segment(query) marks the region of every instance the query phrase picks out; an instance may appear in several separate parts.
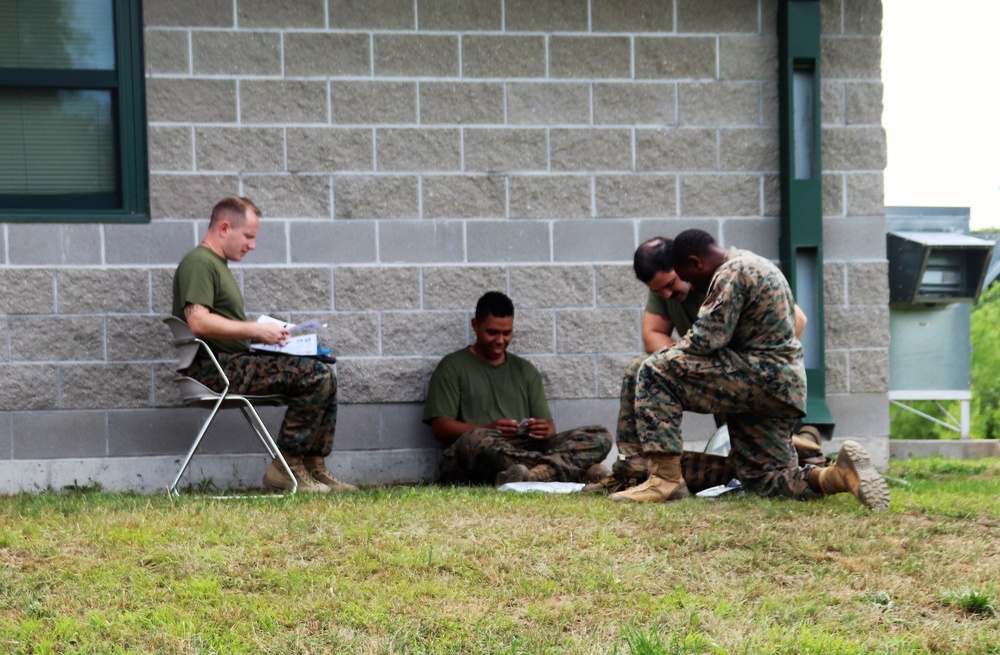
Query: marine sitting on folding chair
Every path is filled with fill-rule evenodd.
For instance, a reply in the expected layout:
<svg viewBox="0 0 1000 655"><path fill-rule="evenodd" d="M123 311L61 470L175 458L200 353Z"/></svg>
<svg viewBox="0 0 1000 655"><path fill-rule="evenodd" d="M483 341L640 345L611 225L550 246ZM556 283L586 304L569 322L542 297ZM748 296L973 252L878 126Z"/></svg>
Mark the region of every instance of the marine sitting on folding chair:
<svg viewBox="0 0 1000 655"><path fill-rule="evenodd" d="M180 262L173 280L173 315L187 322L193 335L207 343L218 362L218 368L209 354L200 354L184 373L216 391L226 390L243 396L266 395L284 396L288 406L276 444L287 465L287 469L277 456L264 474L263 485L271 489L322 492L354 490L353 486L337 480L326 468L325 459L332 451L337 415L336 395L337 381L332 367L315 358L250 352L250 343L283 344L289 336L288 329L275 324L246 321L242 291L228 266L228 261L239 261L255 247L260 218L260 210L247 198L227 197L214 206L205 239ZM220 367L228 383L220 375Z"/></svg>

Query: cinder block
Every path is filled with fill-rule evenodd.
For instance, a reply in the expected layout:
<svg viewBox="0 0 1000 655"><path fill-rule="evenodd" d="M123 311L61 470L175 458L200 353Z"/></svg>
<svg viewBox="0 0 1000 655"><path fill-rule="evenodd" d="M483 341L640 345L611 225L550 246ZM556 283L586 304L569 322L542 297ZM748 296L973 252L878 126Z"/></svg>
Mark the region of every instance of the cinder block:
<svg viewBox="0 0 1000 655"><path fill-rule="evenodd" d="M600 220L564 220L555 222L553 226L554 261L590 262L619 261L628 257L634 252L634 228L630 221Z"/></svg>
<svg viewBox="0 0 1000 655"><path fill-rule="evenodd" d="M672 83L630 83L595 83L593 88L594 122L601 125L651 125L664 126L677 124L676 85Z"/></svg>
<svg viewBox="0 0 1000 655"><path fill-rule="evenodd" d="M259 76L281 75L281 35L276 32L258 32L246 30L232 31L200 31L192 31L193 72L198 75Z"/></svg>
<svg viewBox="0 0 1000 655"><path fill-rule="evenodd" d="M417 95L416 84L411 82L360 81L335 81L330 83L332 122L340 124L358 124L362 125L385 124L416 123L417 115Z"/></svg>
<svg viewBox="0 0 1000 655"><path fill-rule="evenodd" d="M720 162L722 171L747 171L780 172L779 152L780 148L778 129L737 128L720 130Z"/></svg>
<svg viewBox="0 0 1000 655"><path fill-rule="evenodd" d="M630 264L606 264L595 266L596 302L598 307L628 308L633 309L645 305L646 287L636 279L633 268Z"/></svg>
<svg viewBox="0 0 1000 655"><path fill-rule="evenodd" d="M847 304L847 265L843 263L830 263L824 262L824 306L843 305Z"/></svg>
<svg viewBox="0 0 1000 655"><path fill-rule="evenodd" d="M595 356L573 356L562 355L558 356L534 356L530 358L541 374L547 397L550 402L555 399L594 398L597 394L597 366Z"/></svg>
<svg viewBox="0 0 1000 655"><path fill-rule="evenodd" d="M202 175L150 174L150 197L151 211L153 219L164 218L207 218L213 206L223 197L237 193L239 189L239 178L234 175Z"/></svg>
<svg viewBox="0 0 1000 655"><path fill-rule="evenodd" d="M504 124L504 91L502 83L478 82L422 82L419 90L420 120L422 124Z"/></svg>
<svg viewBox="0 0 1000 655"><path fill-rule="evenodd" d="M144 33L144 52L147 74L186 74L190 72L189 43L190 32L186 30L167 30L147 29Z"/></svg>
<svg viewBox="0 0 1000 655"><path fill-rule="evenodd" d="M152 305L152 311L161 316L165 316L172 313L172 281L176 266L175 265L168 268L150 269Z"/></svg>
<svg viewBox="0 0 1000 655"><path fill-rule="evenodd" d="M826 394L846 394L849 390L848 357L848 351L844 350L827 350L825 351L826 359L825 376Z"/></svg>
<svg viewBox="0 0 1000 655"><path fill-rule="evenodd" d="M327 83L323 81L273 80L246 80L241 82L240 91L240 114L242 123L328 123Z"/></svg>
<svg viewBox="0 0 1000 655"><path fill-rule="evenodd" d="M714 79L716 75L716 39L711 37L688 37L672 36L636 37L634 46L635 52L635 79L669 80L684 79Z"/></svg>
<svg viewBox="0 0 1000 655"><path fill-rule="evenodd" d="M177 359L177 350L170 344L171 334L169 329L162 321L163 315L140 314L142 315L129 315L107 316L106 321L107 345L107 358L109 362L126 362L173 361Z"/></svg>
<svg viewBox="0 0 1000 655"><path fill-rule="evenodd" d="M325 28L325 0L286 0L276 3L271 0L239 0L237 14L238 23L241 28L255 27L272 28Z"/></svg>
<svg viewBox="0 0 1000 655"><path fill-rule="evenodd" d="M416 267L354 267L347 266L334 269L334 279L335 291L334 306L337 311L403 310L420 308L420 270Z"/></svg>
<svg viewBox="0 0 1000 655"><path fill-rule="evenodd" d="M549 40L549 75L555 78L582 78L586 79L601 78L631 78L631 45L629 37L591 36L552 36Z"/></svg>
<svg viewBox="0 0 1000 655"><path fill-rule="evenodd" d="M839 38L822 38L820 65L825 79L850 78L859 78L872 80L881 78L881 41L879 37L839 37Z"/></svg>
<svg viewBox="0 0 1000 655"><path fill-rule="evenodd" d="M594 278L593 269L588 265L567 266L559 265L556 266L524 266L512 267L510 271L510 285L511 295L517 306L527 308L562 308L569 307L590 308L594 307Z"/></svg>
<svg viewBox="0 0 1000 655"><path fill-rule="evenodd" d="M422 220L420 221L401 221L383 222L379 228L379 246L380 260L384 263L430 263L461 262L465 260L465 241L462 221L434 220Z"/></svg>
<svg viewBox="0 0 1000 655"><path fill-rule="evenodd" d="M835 81L825 81L821 82L821 121L824 126L831 125L844 125L846 122L846 112L845 83L839 79Z"/></svg>
<svg viewBox="0 0 1000 655"><path fill-rule="evenodd" d="M424 374L422 360L418 358L383 358L342 359L338 364L338 370L340 381L339 402L346 404L359 403L409 402L422 402L425 398Z"/></svg>
<svg viewBox="0 0 1000 655"><path fill-rule="evenodd" d="M0 417L0 461L12 459L12 440L11 413L4 416Z"/></svg>
<svg viewBox="0 0 1000 655"><path fill-rule="evenodd" d="M507 119L509 124L550 125L589 124L591 115L590 106L590 96L588 85L577 83L525 83L515 82L507 84Z"/></svg>
<svg viewBox="0 0 1000 655"><path fill-rule="evenodd" d="M618 354L614 355L601 355L598 359L598 395L603 398L620 399L625 371L631 359L639 355L629 355ZM635 352L637 353L642 349L640 344ZM614 430L614 426L609 424L609 429ZM640 319L636 318L637 327ZM635 330L638 334L638 326Z"/></svg>
<svg viewBox="0 0 1000 655"><path fill-rule="evenodd" d="M424 176L422 185L423 201L424 218L501 218L506 216L506 185L504 176L450 176Z"/></svg>
<svg viewBox="0 0 1000 655"><path fill-rule="evenodd" d="M678 129L636 130L636 169L642 171L713 171L718 169L718 134L715 129Z"/></svg>
<svg viewBox="0 0 1000 655"><path fill-rule="evenodd" d="M505 30L510 31L555 32L566 31L579 32L588 30L588 0L552 0L545 2L537 2L533 0L505 0Z"/></svg>
<svg viewBox="0 0 1000 655"><path fill-rule="evenodd" d="M530 262L546 262L551 260L551 244L550 229L547 222L539 221L488 221L466 221L467 243L467 261L487 263Z"/></svg>
<svg viewBox="0 0 1000 655"><path fill-rule="evenodd" d="M621 352L631 352L635 347L635 312L631 310L596 310L587 312L569 311L556 311L557 352L562 354Z"/></svg>
<svg viewBox="0 0 1000 655"><path fill-rule="evenodd" d="M555 316L552 310L537 311L527 310L521 310L515 297L516 316L514 332L509 350L519 355L538 354L555 354Z"/></svg>
<svg viewBox="0 0 1000 655"><path fill-rule="evenodd" d="M540 218L579 217L591 217L591 179L586 176L562 176L510 176L509 181L509 204L511 217Z"/></svg>
<svg viewBox="0 0 1000 655"><path fill-rule="evenodd" d="M351 76L367 76L371 74L370 43L370 36L366 34L348 33L321 33L287 32L284 36L284 71L286 76L300 77Z"/></svg>
<svg viewBox="0 0 1000 655"><path fill-rule="evenodd" d="M53 411L49 412L23 412L14 414L12 419L13 459L42 459L84 457L101 457L107 455L107 440L106 413L101 411Z"/></svg>
<svg viewBox="0 0 1000 655"><path fill-rule="evenodd" d="M842 170L853 170L880 171L884 169L886 164L886 143L884 130L879 126L873 127L861 127L827 128L822 130L822 159L826 171Z"/></svg>
<svg viewBox="0 0 1000 655"><path fill-rule="evenodd" d="M420 205L418 179L414 176L383 176L339 175L334 178L334 198L335 218L418 218Z"/></svg>
<svg viewBox="0 0 1000 655"><path fill-rule="evenodd" d="M7 250L9 263L17 265L42 265L55 266L101 264L101 240L100 227L96 225L69 224L61 225L46 224L14 223L7 226L8 233Z"/></svg>
<svg viewBox="0 0 1000 655"><path fill-rule="evenodd" d="M758 216L761 211L761 185L760 176L734 174L732 175L689 175L680 177L680 211L682 216Z"/></svg>
<svg viewBox="0 0 1000 655"><path fill-rule="evenodd" d="M330 27L337 29L407 30L415 29L415 3L411 0L329 0Z"/></svg>
<svg viewBox="0 0 1000 655"><path fill-rule="evenodd" d="M717 219L693 219L685 216L681 218L658 219L638 221L637 240L633 246L637 247L639 243L655 236L664 236L671 237L686 229L701 229L713 235L716 239L720 239L721 229L721 221ZM645 305L644 299L641 305ZM622 258L627 260L628 256Z"/></svg>
<svg viewBox="0 0 1000 655"><path fill-rule="evenodd" d="M852 125L880 125L883 111L882 97L883 87L880 82L849 82L845 86L846 122Z"/></svg>
<svg viewBox="0 0 1000 655"><path fill-rule="evenodd" d="M55 303L55 289L53 272L49 270L35 269L0 269L0 312L6 315L33 314L49 314L54 311Z"/></svg>
<svg viewBox="0 0 1000 655"><path fill-rule="evenodd" d="M458 77L459 70L458 35L401 34L374 34L374 60L375 74L379 76L411 76Z"/></svg>
<svg viewBox="0 0 1000 655"><path fill-rule="evenodd" d="M379 356L379 314L375 312L364 312L352 313L339 312L328 314L314 314L316 318L328 326L318 331L319 342L325 346L332 348L334 355L338 357L349 356Z"/></svg>
<svg viewBox="0 0 1000 655"><path fill-rule="evenodd" d="M883 348L889 341L889 314L888 305L883 306L867 306L825 307L825 325L826 347L832 349Z"/></svg>
<svg viewBox="0 0 1000 655"><path fill-rule="evenodd" d="M851 34L880 36L882 32L882 3L871 0L843 0L843 15L844 33Z"/></svg>
<svg viewBox="0 0 1000 655"><path fill-rule="evenodd" d="M674 30L672 4L661 0L592 0L592 30L596 32L670 32Z"/></svg>
<svg viewBox="0 0 1000 655"><path fill-rule="evenodd" d="M845 216L845 195L844 174L838 173L822 174L823 217Z"/></svg>
<svg viewBox="0 0 1000 655"><path fill-rule="evenodd" d="M821 34L839 34L843 33L842 7L843 3L840 0L832 2L820 2Z"/></svg>
<svg viewBox="0 0 1000 655"><path fill-rule="evenodd" d="M378 128L376 132L376 166L379 171L459 171L461 166L460 130L456 129L388 128Z"/></svg>
<svg viewBox="0 0 1000 655"><path fill-rule="evenodd" d="M671 216L677 216L677 188L675 175L634 175L604 175L595 177L595 197L596 215L600 217L623 218Z"/></svg>
<svg viewBox="0 0 1000 655"><path fill-rule="evenodd" d="M770 174L765 173L762 177L763 209L761 213L765 216L780 216L781 212L781 182L779 174L777 172Z"/></svg>
<svg viewBox="0 0 1000 655"><path fill-rule="evenodd" d="M465 128L464 133L464 158L466 171L502 172L509 171L537 171L546 170L548 166L548 149L545 129L483 129Z"/></svg>
<svg viewBox="0 0 1000 655"><path fill-rule="evenodd" d="M885 234L885 221L884 216L839 218L835 220L825 220L823 227L824 257L826 261L878 260L885 257L885 239L873 239L872 234Z"/></svg>
<svg viewBox="0 0 1000 655"><path fill-rule="evenodd" d="M147 225L104 225L105 262L110 265L144 265L159 264L176 265L185 254L196 245L196 233L191 223L178 221L156 221ZM211 205L204 210L206 214L210 211Z"/></svg>
<svg viewBox="0 0 1000 655"><path fill-rule="evenodd" d="M845 175L847 186L847 215L877 215L885 213L884 198L883 175L880 171L876 173L850 173Z"/></svg>
<svg viewBox="0 0 1000 655"><path fill-rule="evenodd" d="M118 313L148 310L149 302L148 274L145 270L135 269L71 269L56 271L57 294L57 311L63 314L102 313Z"/></svg>
<svg viewBox="0 0 1000 655"><path fill-rule="evenodd" d="M397 484L403 479L426 482L436 479L442 449L442 445L434 439L431 428L422 423L423 403L386 403L382 404L352 404L344 406L338 416L338 435L334 445L334 452L328 460L328 467L340 479L363 485Z"/></svg>
<svg viewBox="0 0 1000 655"><path fill-rule="evenodd" d="M383 312L382 317L382 356L408 356L443 355L467 345L468 319L464 312L427 312L420 310L403 312Z"/></svg>
<svg viewBox="0 0 1000 655"><path fill-rule="evenodd" d="M146 27L157 26L202 27L234 27L234 4L229 0L173 0L169 2L147 2L143 8L143 19Z"/></svg>
<svg viewBox="0 0 1000 655"><path fill-rule="evenodd" d="M889 386L889 358L887 349L871 349L867 350L850 350L850 393L887 393Z"/></svg>
<svg viewBox="0 0 1000 655"><path fill-rule="evenodd" d="M721 234L725 243L749 250L761 256L775 261L779 259L780 220L777 216L762 218L742 218L723 221Z"/></svg>
<svg viewBox="0 0 1000 655"><path fill-rule="evenodd" d="M231 123L236 122L236 80L216 79L189 79L158 77L146 79L147 99L147 116L150 123L162 122Z"/></svg>
<svg viewBox="0 0 1000 655"><path fill-rule="evenodd" d="M372 129L330 128L287 128L287 148L288 168L290 172L309 171L372 171L374 166L374 137Z"/></svg>
<svg viewBox="0 0 1000 655"><path fill-rule="evenodd" d="M148 407L152 400L152 370L150 364L85 364L60 366L60 407L64 409L99 409ZM109 380L114 380L114 384L109 384Z"/></svg>
<svg viewBox="0 0 1000 655"><path fill-rule="evenodd" d="M553 128L549 134L551 167L553 171L632 171L632 131L628 129L559 129Z"/></svg>
<svg viewBox="0 0 1000 655"><path fill-rule="evenodd" d="M35 316L27 317L13 316L10 321L11 359L15 362L24 362L33 361L40 362L91 361L104 360L104 329L102 317L96 316Z"/></svg>
<svg viewBox="0 0 1000 655"><path fill-rule="evenodd" d="M374 221L299 221L293 222L289 225L291 262L295 264L333 264L356 263L375 263L378 258L376 243L376 225Z"/></svg>
<svg viewBox="0 0 1000 655"><path fill-rule="evenodd" d="M503 79L545 77L546 73L546 48L544 36L468 34L462 36L461 42L462 56L462 71L464 77L478 77Z"/></svg>
<svg viewBox="0 0 1000 655"><path fill-rule="evenodd" d="M10 356L8 323L8 319L5 315L1 321L0 319L0 362L10 362ZM0 424L0 444L3 444L3 436L2 424Z"/></svg>
<svg viewBox="0 0 1000 655"><path fill-rule="evenodd" d="M507 292L507 270L501 266L431 266L423 268L423 310L455 309L470 312L474 309L476 302L486 291L494 290ZM466 315L464 323L468 320Z"/></svg>
<svg viewBox="0 0 1000 655"><path fill-rule="evenodd" d="M776 35L766 35L764 36L720 36L719 54L720 60L720 80L775 80L778 72L778 60L779 44Z"/></svg>
<svg viewBox="0 0 1000 655"><path fill-rule="evenodd" d="M149 168L154 171L193 171L193 143L192 128L188 126L148 126Z"/></svg>
<svg viewBox="0 0 1000 655"><path fill-rule="evenodd" d="M715 126L730 127L742 125L758 125L761 121L760 109L761 105L760 86L751 82L719 82L717 83L681 83L678 88L678 112L680 124L690 126Z"/></svg>
<svg viewBox="0 0 1000 655"><path fill-rule="evenodd" d="M244 292L247 312L313 311L330 311L332 298L331 279L330 269L326 267L315 268L243 268Z"/></svg>
<svg viewBox="0 0 1000 655"><path fill-rule="evenodd" d="M712 32L734 32L755 33L759 31L758 18L758 0L677 0L677 32L693 32L697 33Z"/></svg>
<svg viewBox="0 0 1000 655"><path fill-rule="evenodd" d="M289 263L288 242L286 231L286 221L273 219L265 215L261 223L258 233L256 249L244 260L247 264L258 265L266 264L285 265Z"/></svg>
<svg viewBox="0 0 1000 655"><path fill-rule="evenodd" d="M502 27L502 0L421 0L417 10L418 24L419 30L448 31L500 31Z"/></svg>
<svg viewBox="0 0 1000 655"><path fill-rule="evenodd" d="M330 179L327 175L257 175L243 178L244 195L250 196L268 218L327 218L332 217Z"/></svg>
<svg viewBox="0 0 1000 655"><path fill-rule="evenodd" d="M56 365L22 364L0 364L0 374L5 383L0 386L0 411L31 410L51 410L56 408L56 395L58 387Z"/></svg>
<svg viewBox="0 0 1000 655"><path fill-rule="evenodd" d="M196 154L196 166L199 171L248 172L285 171L285 147L284 130L279 128L215 127L198 127L195 132Z"/></svg>
<svg viewBox="0 0 1000 655"><path fill-rule="evenodd" d="M852 305L888 305L889 301L888 280L888 261L851 262L848 266L848 302Z"/></svg>

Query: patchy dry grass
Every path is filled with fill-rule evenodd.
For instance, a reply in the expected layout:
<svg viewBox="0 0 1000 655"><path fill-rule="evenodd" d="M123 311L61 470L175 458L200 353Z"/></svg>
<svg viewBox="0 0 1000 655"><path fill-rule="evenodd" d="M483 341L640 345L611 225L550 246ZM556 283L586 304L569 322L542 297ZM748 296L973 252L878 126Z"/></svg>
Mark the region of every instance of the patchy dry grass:
<svg viewBox="0 0 1000 655"><path fill-rule="evenodd" d="M554 653L654 655L670 653L1000 653L1000 619L990 611L1000 599L1000 461L925 460L895 464L892 475L909 483L894 487L890 512L870 515L847 496L810 503L742 498L648 506L620 506L600 498L501 494L486 489L390 488L333 497L267 498L219 501L191 494L180 499L93 493L0 498L0 653Z"/></svg>

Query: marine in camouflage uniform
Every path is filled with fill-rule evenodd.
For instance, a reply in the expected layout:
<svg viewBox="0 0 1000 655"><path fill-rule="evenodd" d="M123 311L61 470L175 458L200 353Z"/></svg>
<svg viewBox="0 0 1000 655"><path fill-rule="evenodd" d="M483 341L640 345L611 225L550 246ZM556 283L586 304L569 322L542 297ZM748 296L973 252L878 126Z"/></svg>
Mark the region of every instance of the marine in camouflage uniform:
<svg viewBox="0 0 1000 655"><path fill-rule="evenodd" d="M662 350L645 359L638 370L636 394L637 428L644 455L681 455L683 448L680 426L683 410L727 415L731 444L730 463L738 479L749 490L762 496L779 495L807 499L818 495L806 481L812 466L799 467L790 436L796 421L804 415L806 388L801 346L795 336L792 292L781 272L770 261L747 251L730 248L713 276L699 319L673 348Z"/></svg>

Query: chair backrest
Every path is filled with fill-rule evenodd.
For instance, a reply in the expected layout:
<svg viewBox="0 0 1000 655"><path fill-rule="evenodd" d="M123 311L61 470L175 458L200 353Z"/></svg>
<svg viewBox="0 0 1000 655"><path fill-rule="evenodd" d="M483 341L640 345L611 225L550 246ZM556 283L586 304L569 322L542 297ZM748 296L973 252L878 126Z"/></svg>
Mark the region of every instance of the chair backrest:
<svg viewBox="0 0 1000 655"><path fill-rule="evenodd" d="M201 346L185 321L171 315L163 320L169 327L173 335L173 345L177 348L179 356L179 362L177 370L182 371L188 368L194 361Z"/></svg>

